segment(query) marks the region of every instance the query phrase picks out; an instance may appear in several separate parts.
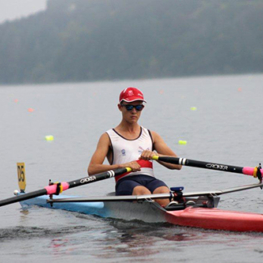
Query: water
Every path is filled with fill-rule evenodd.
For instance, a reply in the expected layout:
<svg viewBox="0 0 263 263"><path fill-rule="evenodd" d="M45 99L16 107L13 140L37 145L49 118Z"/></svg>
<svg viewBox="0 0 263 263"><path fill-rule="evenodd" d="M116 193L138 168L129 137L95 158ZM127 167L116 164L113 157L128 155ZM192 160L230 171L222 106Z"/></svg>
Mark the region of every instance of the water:
<svg viewBox="0 0 263 263"><path fill-rule="evenodd" d="M181 157L240 166L257 166L263 159L262 137L263 133L262 113L263 75L247 75L243 76L224 76L189 78L123 81L68 84L10 86L0 86L0 131L1 183L0 200L11 196L17 187L16 162L26 162L27 192L40 189L47 185L49 179L56 181L70 181L85 176L88 164L100 134L119 123L121 115L117 108L119 91L129 86L134 86L143 90L147 103L141 117L140 124L159 133L170 147ZM247 234L203 230L164 225L105 219L61 211L56 211L40 208L33 208L28 211L22 211L18 203L0 208L0 254L1 262L23 262L36 260L40 262L69 262L81 260L95 262L170 262L178 261L189 262L246 262L253 258L253 262L263 262L262 234ZM155 164L155 174L170 186L185 185L185 191L218 190L257 182L250 176L186 167L179 171L171 171ZM220 208L225 209L263 213L263 200L262 191L256 189L230 194L221 197ZM68 194L92 196L106 194L114 189L114 181L110 179L89 185L68 190ZM48 142L44 139L46 135L54 135L54 141ZM178 145L178 140L187 140L187 145ZM190 110L196 106L196 111ZM29 112L29 107L35 111Z"/></svg>

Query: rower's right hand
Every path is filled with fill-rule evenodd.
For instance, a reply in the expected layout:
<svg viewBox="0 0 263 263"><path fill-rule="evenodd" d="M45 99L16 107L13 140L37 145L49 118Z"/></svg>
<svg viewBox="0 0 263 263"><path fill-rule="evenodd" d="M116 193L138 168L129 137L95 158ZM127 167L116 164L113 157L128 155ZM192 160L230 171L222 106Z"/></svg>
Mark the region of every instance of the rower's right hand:
<svg viewBox="0 0 263 263"><path fill-rule="evenodd" d="M142 170L140 169L141 167L136 161L132 161L132 162L125 163L120 165L120 167L126 168L127 167L131 168L132 170L132 172L136 172Z"/></svg>

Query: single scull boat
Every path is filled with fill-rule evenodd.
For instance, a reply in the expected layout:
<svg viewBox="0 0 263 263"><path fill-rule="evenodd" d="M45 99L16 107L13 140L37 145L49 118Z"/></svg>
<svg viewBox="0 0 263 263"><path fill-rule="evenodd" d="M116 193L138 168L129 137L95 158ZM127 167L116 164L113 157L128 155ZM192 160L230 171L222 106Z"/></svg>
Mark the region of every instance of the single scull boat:
<svg viewBox="0 0 263 263"><path fill-rule="evenodd" d="M165 194L142 196L111 196L88 198L90 199L71 196L58 196L50 198L50 196L42 196L20 202L21 206L25 209L33 205L54 209L59 209L93 215L96 215L105 218L110 218L126 220L140 220L149 223L170 223L175 225L192 227L215 230L223 230L243 232L263 232L263 215L254 213L238 212L222 210L216 208L220 199L219 195L263 186L260 184L254 184L246 186L229 189L222 191L214 191L187 193L183 194L183 202L171 205L166 209L160 206L154 199L167 198L171 198L175 192L171 191L171 194Z"/></svg>
<svg viewBox="0 0 263 263"><path fill-rule="evenodd" d="M111 196L88 198L90 199L71 196L67 196L59 195L63 190L82 185L91 183L113 177L130 171L130 168L122 168L68 182L55 183L36 191L25 193L26 180L25 178L24 163L18 163L18 176L20 191L15 191L16 196L9 198L0 201L0 206L5 206L19 201L23 209L33 205L55 209L60 209L105 217L116 218L126 220L140 220L151 223L167 222L175 225L193 227L216 230L223 230L245 232L263 232L263 215L254 213L228 211L217 209L219 199L219 195L258 187L262 188L262 178L263 170L260 165L254 168L248 167L239 167L220 164L196 161L182 158L166 157L160 157L156 156L153 160L158 160L183 165L216 170L251 175L258 178L261 183L219 191L212 191L188 193L182 193L182 188L171 189L169 194L134 196ZM166 208L161 207L154 199L168 198L175 203Z"/></svg>

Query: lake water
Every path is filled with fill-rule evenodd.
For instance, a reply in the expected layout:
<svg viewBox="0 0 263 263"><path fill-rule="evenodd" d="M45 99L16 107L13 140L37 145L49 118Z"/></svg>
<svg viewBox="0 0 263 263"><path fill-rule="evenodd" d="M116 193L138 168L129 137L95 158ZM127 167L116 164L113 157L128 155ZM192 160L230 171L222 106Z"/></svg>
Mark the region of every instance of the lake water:
<svg viewBox="0 0 263 263"><path fill-rule="evenodd" d="M104 82L43 85L0 86L0 131L1 183L0 200L13 196L13 192L17 187L16 162L26 162L27 191L38 190L47 185L50 178L54 181L71 181L85 176L89 161L95 149L99 136L108 129L117 125L121 117L117 107L119 92L128 86L136 86L144 92L147 103L140 120L140 124L159 133L170 147L181 157L240 166L256 166L263 161L263 124L262 120L263 110L263 75L246 75L242 76L225 76ZM1 262L81 262L164 262L263 262L263 234L243 233L234 233L219 231L211 231L158 224L149 224L108 219L40 208L33 208L28 211L22 211L18 203L0 208L0 254ZM258 182L252 177L243 175L186 167L179 171L171 171L155 164L156 175L170 186L184 185L186 191L218 190ZM263 192L259 189L223 195L218 208L233 210L263 213ZM67 194L99 196L114 191L114 180L107 180L68 190ZM54 140L49 142L45 140L45 135L54 135ZM187 140L187 145L178 145L179 140Z"/></svg>

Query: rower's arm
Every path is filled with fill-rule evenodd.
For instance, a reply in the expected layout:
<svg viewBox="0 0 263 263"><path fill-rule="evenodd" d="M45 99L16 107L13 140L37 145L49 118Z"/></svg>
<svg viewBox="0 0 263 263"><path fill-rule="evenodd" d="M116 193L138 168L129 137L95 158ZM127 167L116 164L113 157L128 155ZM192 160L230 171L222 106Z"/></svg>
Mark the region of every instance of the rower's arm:
<svg viewBox="0 0 263 263"><path fill-rule="evenodd" d="M95 152L94 153L91 159L90 163L88 167L88 174L91 175L97 174L103 172L120 168L125 168L129 167L134 172L138 171L140 170L140 166L136 161L128 162L130 163L118 164L111 165L109 164L102 164L109 153L109 151L111 144L109 137L107 133L104 133L100 138Z"/></svg>
<svg viewBox="0 0 263 263"><path fill-rule="evenodd" d="M151 131L152 136L153 138L154 148L157 152L157 155L160 156L168 156L177 157L177 155L172 151L170 147L167 146L167 145L159 134L153 131ZM166 167L170 169L177 169L179 170L183 167L180 165L172 164L164 162L158 161L161 164Z"/></svg>
<svg viewBox="0 0 263 263"><path fill-rule="evenodd" d="M111 165L103 164L104 161L108 153L110 145L110 140L107 134L105 132L100 138L95 151L91 159L90 163L88 167L88 174L91 175L92 175L110 170L120 168L119 165Z"/></svg>

